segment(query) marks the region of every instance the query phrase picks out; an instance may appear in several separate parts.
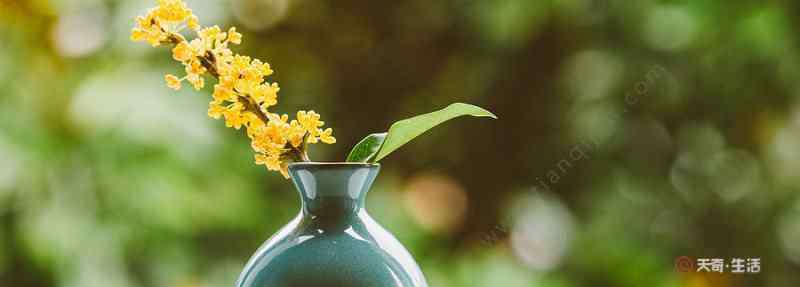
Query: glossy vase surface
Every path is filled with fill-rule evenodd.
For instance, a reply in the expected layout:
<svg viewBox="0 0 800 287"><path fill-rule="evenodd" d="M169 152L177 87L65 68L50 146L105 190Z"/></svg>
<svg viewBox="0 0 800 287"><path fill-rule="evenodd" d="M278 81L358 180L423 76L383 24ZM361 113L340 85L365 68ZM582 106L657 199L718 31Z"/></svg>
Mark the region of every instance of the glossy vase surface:
<svg viewBox="0 0 800 287"><path fill-rule="evenodd" d="M428 287L423 274L410 254L396 238L369 216L365 208L365 196L379 171L379 165L359 163L296 163L289 166L289 173L301 196L302 206L300 214L264 243L248 262L236 283L236 287Z"/></svg>

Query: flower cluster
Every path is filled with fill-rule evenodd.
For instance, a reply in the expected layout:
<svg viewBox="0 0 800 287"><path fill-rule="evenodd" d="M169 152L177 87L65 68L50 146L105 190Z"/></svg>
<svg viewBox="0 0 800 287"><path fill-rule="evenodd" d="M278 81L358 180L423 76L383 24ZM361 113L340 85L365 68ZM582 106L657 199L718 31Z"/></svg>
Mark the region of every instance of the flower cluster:
<svg viewBox="0 0 800 287"><path fill-rule="evenodd" d="M186 4L179 0L158 0L158 6L152 9L144 16L140 16L136 18L136 26L133 30L131 36L132 40L137 41L145 41L155 47L165 42L169 42L171 36L183 29L185 25L194 30L199 29L199 23L198 19L186 5Z"/></svg>
<svg viewBox="0 0 800 287"><path fill-rule="evenodd" d="M164 44L173 44L172 57L183 64L186 75L180 78L169 73L165 77L168 87L178 90L182 87L182 82L186 81L198 90L205 86L204 75L210 75L219 81L214 85L213 98L209 104L208 115L216 119L224 118L226 126L237 129L244 127L254 149L256 163L265 165L269 170L279 171L287 178L287 166L290 161L307 161L306 150L308 145L320 142L331 144L336 142L331 128L323 129L324 122L320 120L320 115L312 111L298 111L295 120L290 121L288 115L272 113L268 109L277 104L278 83L268 83L265 78L274 73L269 64L246 56L235 54L228 48L229 44L240 44L243 36L233 27L225 31L216 26L201 28L197 18L182 0L158 0L158 6L152 9L144 16L137 17L136 26L132 31L131 37L132 41L145 41L155 47ZM180 32L187 27L195 32L198 37L190 41L186 40Z"/></svg>

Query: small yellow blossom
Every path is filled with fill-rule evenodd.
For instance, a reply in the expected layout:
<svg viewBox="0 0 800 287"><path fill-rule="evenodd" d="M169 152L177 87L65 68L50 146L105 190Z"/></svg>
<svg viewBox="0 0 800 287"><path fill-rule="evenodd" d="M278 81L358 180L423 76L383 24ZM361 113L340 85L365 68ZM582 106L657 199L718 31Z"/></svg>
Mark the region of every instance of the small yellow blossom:
<svg viewBox="0 0 800 287"><path fill-rule="evenodd" d="M332 135L333 130L331 128L327 128L322 132L320 133L319 138L322 142L328 144L332 144L336 143L336 140Z"/></svg>
<svg viewBox="0 0 800 287"><path fill-rule="evenodd" d="M135 27L132 31L130 38L133 41L146 41L147 37L147 32L144 30L136 28Z"/></svg>
<svg viewBox="0 0 800 287"><path fill-rule="evenodd" d="M277 104L277 92L280 90L276 82L269 85L259 85L252 91L251 95L255 102L260 104L261 108L266 109L272 106Z"/></svg>
<svg viewBox="0 0 800 287"><path fill-rule="evenodd" d="M207 51L205 42L201 39L197 38L189 42L190 47L191 47L193 52L197 55L205 55L206 51Z"/></svg>
<svg viewBox="0 0 800 287"><path fill-rule="evenodd" d="M229 42L237 45L241 43L242 37L242 35L241 34L237 32L235 27L231 27L228 31L228 39L227 39Z"/></svg>
<svg viewBox="0 0 800 287"><path fill-rule="evenodd" d="M158 6L154 11L156 16L164 21L177 22L185 21L193 15L191 10L187 8L186 4L181 0L157 0Z"/></svg>
<svg viewBox="0 0 800 287"><path fill-rule="evenodd" d="M194 55L193 54L192 47L186 42L180 42L172 50L174 59L182 62L190 60Z"/></svg>
<svg viewBox="0 0 800 287"><path fill-rule="evenodd" d="M222 113L225 118L225 122L226 126L234 128L238 130L245 124L244 119L242 115L243 105L237 102L228 106L224 112Z"/></svg>
<svg viewBox="0 0 800 287"><path fill-rule="evenodd" d="M199 60L195 59L190 60L184 63L184 64L187 75L193 75L191 74L198 75L198 76L204 74L206 71L206 69Z"/></svg>
<svg viewBox="0 0 800 287"><path fill-rule="evenodd" d="M209 103L208 116L215 119L220 119L221 116L222 118L223 113L226 109L217 102L213 101Z"/></svg>
<svg viewBox="0 0 800 287"><path fill-rule="evenodd" d="M187 21L187 26L191 29L196 31L197 30L200 28L199 20L195 15L191 15Z"/></svg>
<svg viewBox="0 0 800 287"><path fill-rule="evenodd" d="M186 78L186 80L197 90L201 90L204 86L204 79L197 74L188 74Z"/></svg>
<svg viewBox="0 0 800 287"><path fill-rule="evenodd" d="M180 90L181 86L181 80L177 77L173 75L169 74L165 75L165 77L167 84L167 86L175 90Z"/></svg>
<svg viewBox="0 0 800 287"><path fill-rule="evenodd" d="M145 41L154 46L158 46L167 41L172 36L180 31L180 25L189 20L190 26L194 25L191 22L196 19L190 10L182 0L157 0L158 6L152 9L144 16L140 16L136 18L136 27L132 29L131 39L135 41Z"/></svg>
<svg viewBox="0 0 800 287"><path fill-rule="evenodd" d="M298 122L302 125L302 127L314 136L318 135L319 127L323 126L324 122L319 121L320 115L312 111L307 112L305 111L297 111L297 118Z"/></svg>
<svg viewBox="0 0 800 287"><path fill-rule="evenodd" d="M217 84L216 86L215 84L213 96L214 100L219 102L228 101L235 101L237 97L233 90L229 88L219 84Z"/></svg>
<svg viewBox="0 0 800 287"><path fill-rule="evenodd" d="M184 79L196 89L202 89L205 84L204 75L210 75L218 79L207 112L209 117L216 119L224 118L226 126L236 129L246 128L246 135L250 138L256 164L263 165L270 171L279 171L283 176L288 178L288 162L295 160L305 160L305 151L308 145L320 142L331 144L336 142L331 127L323 130L324 122L320 120L321 116L313 111L297 111L297 119L289 121L288 115L269 112L269 108L278 103L278 93L280 89L277 83L271 83L264 79L274 73L269 64L243 55L235 54L228 48L228 44L241 44L242 36L233 26L225 32L218 26L201 27L198 19L182 0L157 0L157 7L150 9L146 15L137 17L135 26L131 32L131 40L146 42L153 46L164 44L173 44L172 57L183 65L186 75L182 78L169 74L164 77L169 88L179 90ZM196 32L197 38L186 40L180 33L185 26Z"/></svg>
<svg viewBox="0 0 800 287"><path fill-rule="evenodd" d="M208 42L206 42L208 46L212 46L216 40L220 40L224 39L225 35L224 35L219 27L215 25L210 27L200 29L197 33L199 38Z"/></svg>

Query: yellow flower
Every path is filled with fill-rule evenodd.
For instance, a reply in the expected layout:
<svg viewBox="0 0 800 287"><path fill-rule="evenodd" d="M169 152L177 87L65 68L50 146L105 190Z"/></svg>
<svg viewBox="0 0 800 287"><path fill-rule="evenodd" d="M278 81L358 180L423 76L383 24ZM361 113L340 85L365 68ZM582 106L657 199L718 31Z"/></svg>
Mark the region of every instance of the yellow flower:
<svg viewBox="0 0 800 287"><path fill-rule="evenodd" d="M136 26L132 29L131 36L131 40L136 41L146 41L154 47L160 45L161 42L166 40L168 35L163 30L159 24L159 20L155 18L152 12L145 16L140 16L136 18Z"/></svg>
<svg viewBox="0 0 800 287"><path fill-rule="evenodd" d="M296 148L301 147L305 136L306 132L302 127L295 119L290 122L290 128L287 134L287 136L291 145Z"/></svg>
<svg viewBox="0 0 800 287"><path fill-rule="evenodd" d="M235 55L232 60L231 64L234 71L241 71L247 68L250 64L250 57L241 55Z"/></svg>
<svg viewBox="0 0 800 287"><path fill-rule="evenodd" d="M225 123L227 127L231 127L236 129L240 129L245 122L242 114L243 106L239 103L232 104L222 113L225 118Z"/></svg>
<svg viewBox="0 0 800 287"><path fill-rule="evenodd" d="M257 85L252 81L249 81L243 78L236 80L234 86L235 90L240 93L245 94L251 94Z"/></svg>
<svg viewBox="0 0 800 287"><path fill-rule="evenodd" d="M319 134L319 139L324 143L328 144L332 144L336 143L336 140L332 135L333 130L331 128L327 128Z"/></svg>
<svg viewBox="0 0 800 287"><path fill-rule="evenodd" d="M134 41L145 41L154 46L158 46L168 40L175 33L180 32L181 23L187 22L189 28L198 26L197 19L183 1L179 0L157 0L158 6L152 9L144 16L140 16L136 18L136 26L131 33L131 39Z"/></svg>
<svg viewBox="0 0 800 287"><path fill-rule="evenodd" d="M319 121L320 115L313 111L297 111L297 119L304 129L314 135L316 135L318 128L324 125L324 122Z"/></svg>
<svg viewBox="0 0 800 287"><path fill-rule="evenodd" d="M219 119L223 114L223 112L226 110L219 102L213 101L209 103L208 114L208 116L215 119Z"/></svg>
<svg viewBox="0 0 800 287"><path fill-rule="evenodd" d="M215 101L220 101L218 102L227 101L231 101L231 102L235 101L237 97L233 90L229 88L219 84L218 84L214 86L214 90L213 97Z"/></svg>
<svg viewBox="0 0 800 287"><path fill-rule="evenodd" d="M191 10L187 8L185 3L180 0L158 0L158 6L155 11L155 15L162 20L167 21L177 22L184 21L193 16Z"/></svg>
<svg viewBox="0 0 800 287"><path fill-rule="evenodd" d="M192 86L197 90L201 90L204 86L204 79L197 74L188 74L186 78L187 81L192 84Z"/></svg>
<svg viewBox="0 0 800 287"><path fill-rule="evenodd" d="M281 161L280 157L274 154L269 155L261 154L255 154L255 163L261 165L265 165L269 170L276 171L280 171L285 178L289 178L288 173L288 165L284 162Z"/></svg>
<svg viewBox="0 0 800 287"><path fill-rule="evenodd" d="M199 20L195 15L191 15L187 21L187 25L190 29L194 30L198 30L200 27Z"/></svg>
<svg viewBox="0 0 800 287"><path fill-rule="evenodd" d="M253 89L251 93L251 97L255 100L256 103L259 103L262 109L266 109L273 105L277 104L277 93L279 90L277 83L274 83L270 85L263 84L258 86Z"/></svg>
<svg viewBox="0 0 800 287"><path fill-rule="evenodd" d="M231 43L236 44L240 44L242 39L242 35L241 34L237 32L235 27L231 27L228 31L228 36L227 40Z"/></svg>
<svg viewBox="0 0 800 287"><path fill-rule="evenodd" d="M204 28L199 30L197 34L199 38L205 41L210 44L213 44L215 40L220 40L224 39L225 35L224 35L219 27L215 25L215 26Z"/></svg>
<svg viewBox="0 0 800 287"><path fill-rule="evenodd" d="M204 41L200 39L193 39L193 40L189 42L189 44L193 52L197 55L204 55L206 52L206 45Z"/></svg>
<svg viewBox="0 0 800 287"><path fill-rule="evenodd" d="M203 74L206 72L206 68L204 67L203 66L199 60L194 59L194 60L189 61L184 63L185 68L185 72L189 75L196 75L198 76Z"/></svg>
<svg viewBox="0 0 800 287"><path fill-rule="evenodd" d="M177 77L173 75L169 74L165 75L165 77L167 84L167 86L177 91L178 90L180 90L181 86L181 80Z"/></svg>
<svg viewBox="0 0 800 287"><path fill-rule="evenodd" d="M147 32L143 30L138 28L133 28L131 34L130 39L133 41L145 41L147 36Z"/></svg>
<svg viewBox="0 0 800 287"><path fill-rule="evenodd" d="M273 71L268 63L264 63L257 59L253 59L251 65L251 67L257 71L262 77L264 77L272 75L274 71Z"/></svg>
<svg viewBox="0 0 800 287"><path fill-rule="evenodd" d="M265 93L263 101L263 105L270 106L276 105L277 103L277 94L280 90L278 83L271 83L269 87Z"/></svg>
<svg viewBox="0 0 800 287"><path fill-rule="evenodd" d="M154 47L159 46L162 42L167 40L167 34L162 32L159 30L148 29L134 28L131 34L131 39L135 41L146 41Z"/></svg>
<svg viewBox="0 0 800 287"><path fill-rule="evenodd" d="M172 50L174 59L182 62L187 61L193 57L194 55L192 47L186 42L180 42Z"/></svg>

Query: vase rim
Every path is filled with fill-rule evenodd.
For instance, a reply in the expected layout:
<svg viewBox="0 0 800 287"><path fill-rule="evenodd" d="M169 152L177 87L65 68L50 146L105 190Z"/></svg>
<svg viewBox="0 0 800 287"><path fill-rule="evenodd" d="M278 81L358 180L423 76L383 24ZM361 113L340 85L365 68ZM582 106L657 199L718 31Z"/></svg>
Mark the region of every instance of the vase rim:
<svg viewBox="0 0 800 287"><path fill-rule="evenodd" d="M290 167L311 167L315 166L336 167L351 167L355 166L362 167L379 167L381 164L376 163L352 162L295 162L288 165Z"/></svg>

